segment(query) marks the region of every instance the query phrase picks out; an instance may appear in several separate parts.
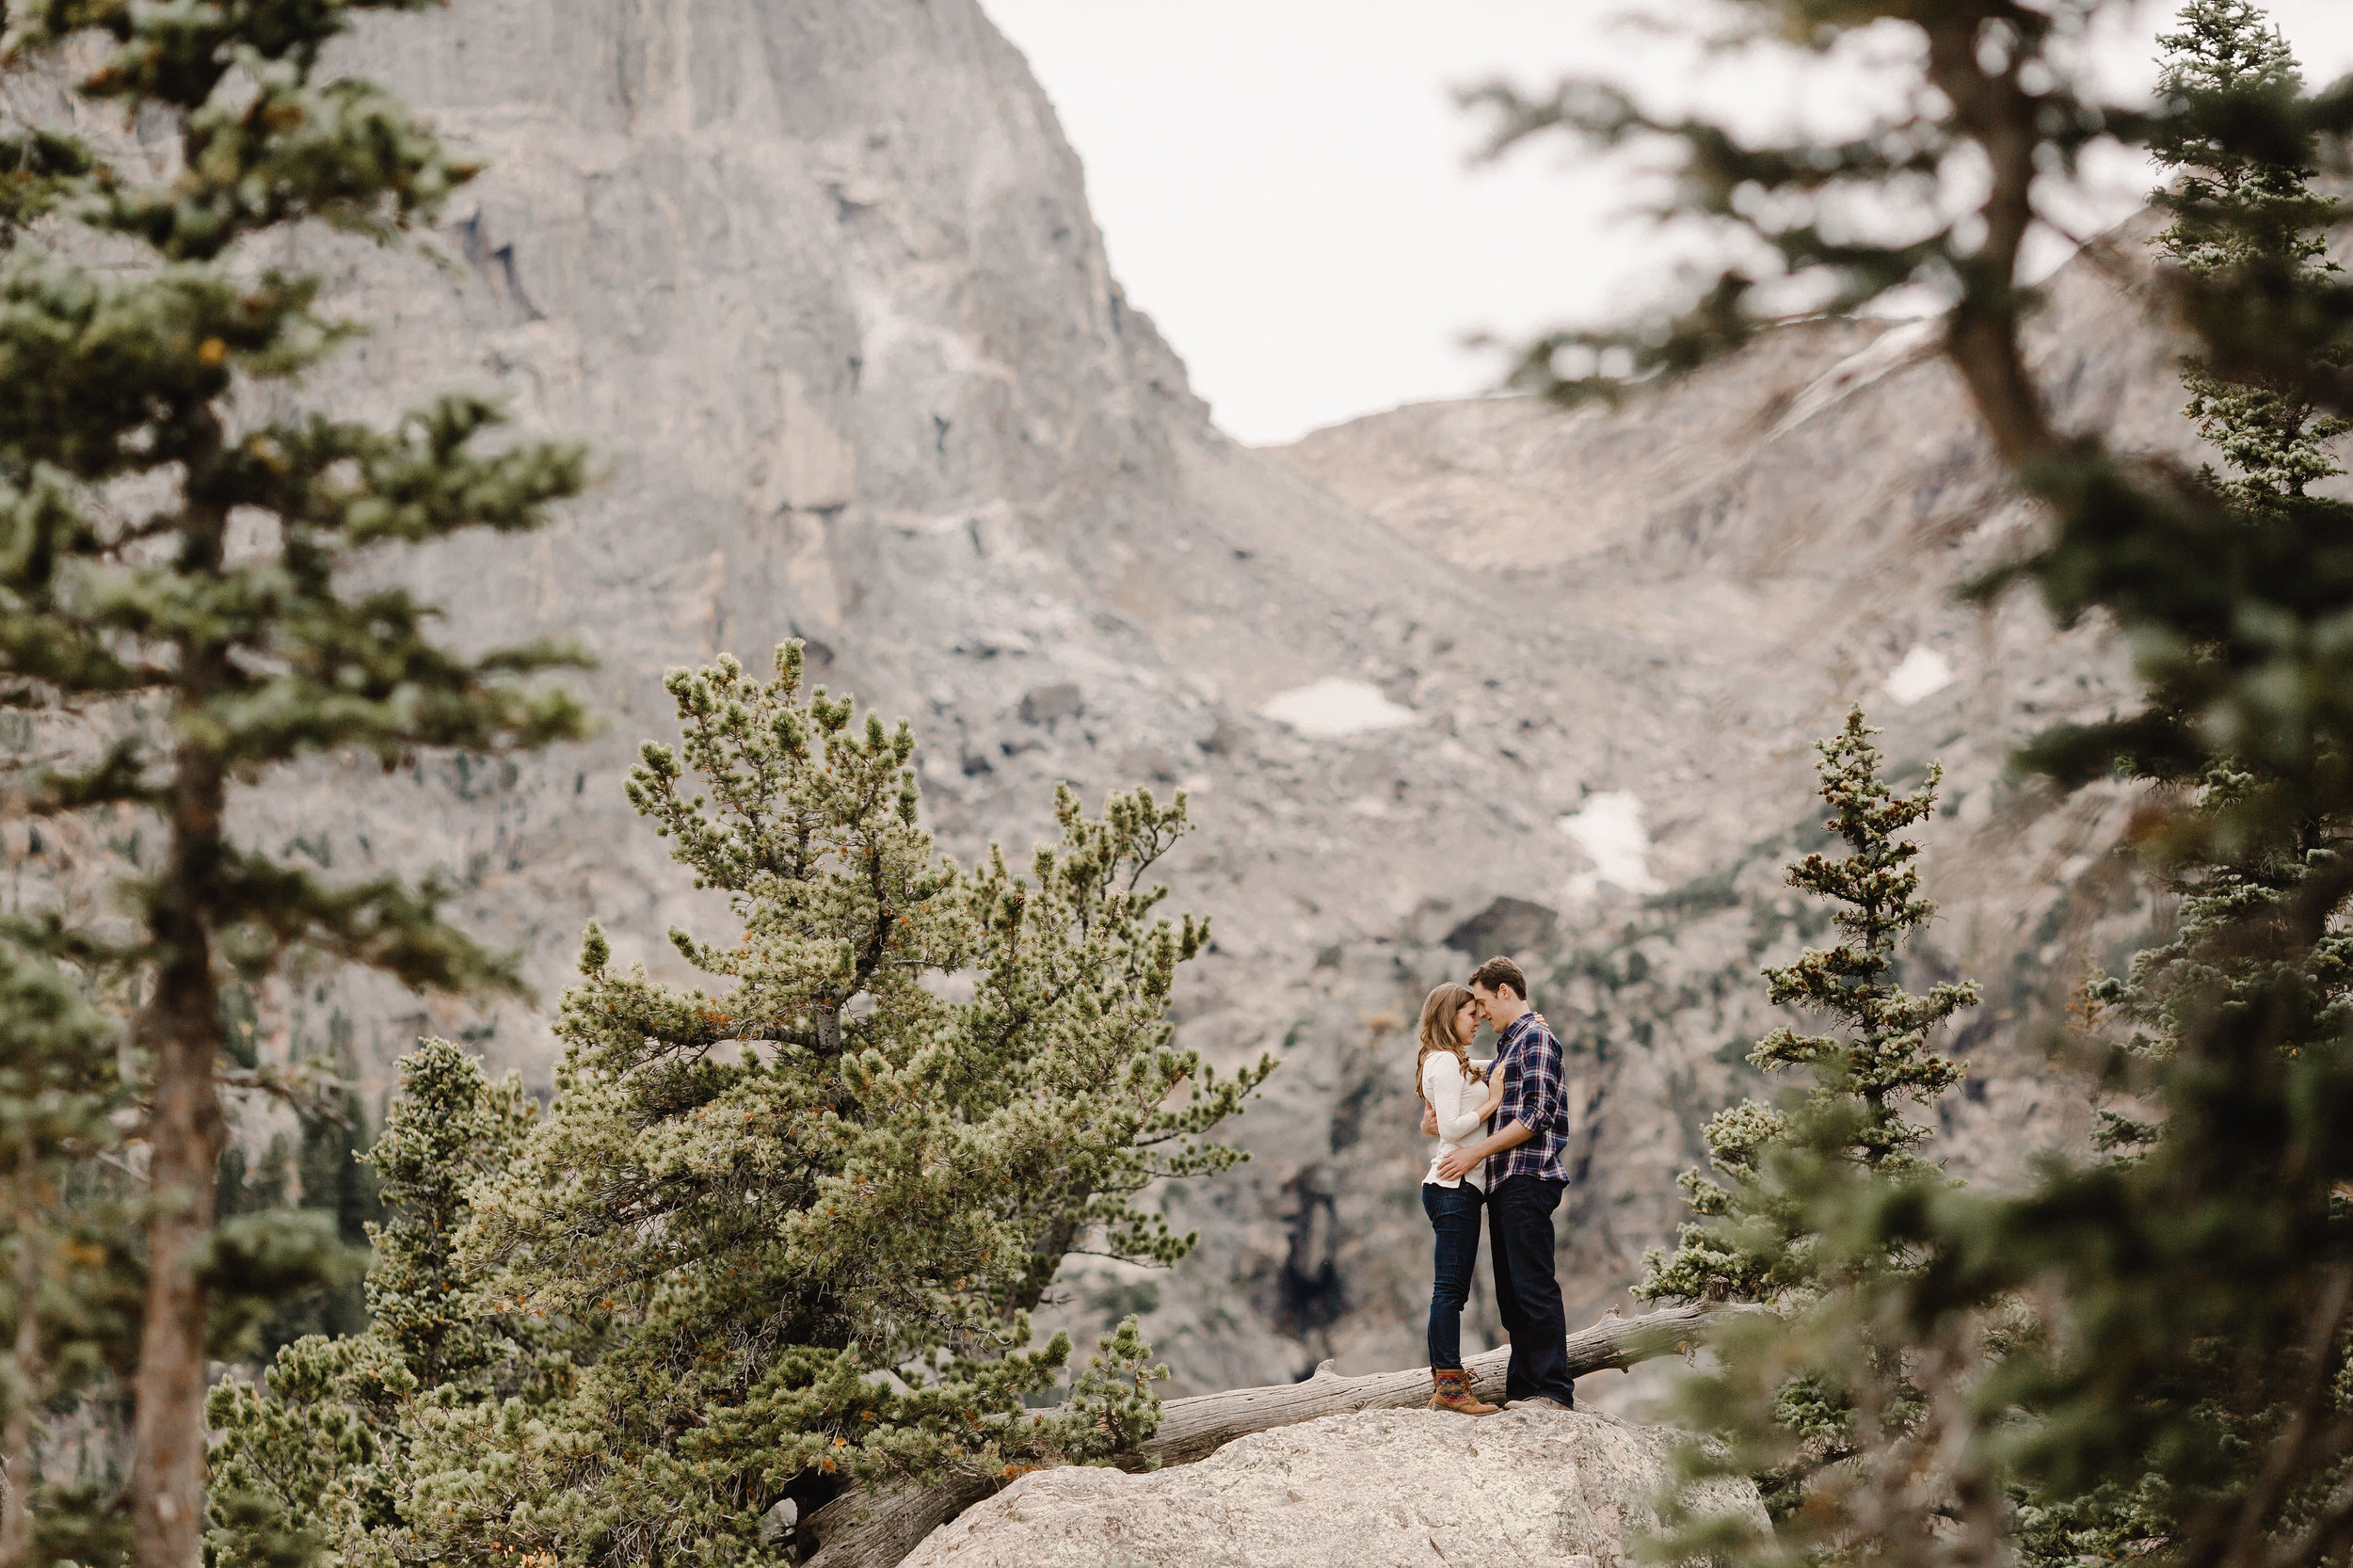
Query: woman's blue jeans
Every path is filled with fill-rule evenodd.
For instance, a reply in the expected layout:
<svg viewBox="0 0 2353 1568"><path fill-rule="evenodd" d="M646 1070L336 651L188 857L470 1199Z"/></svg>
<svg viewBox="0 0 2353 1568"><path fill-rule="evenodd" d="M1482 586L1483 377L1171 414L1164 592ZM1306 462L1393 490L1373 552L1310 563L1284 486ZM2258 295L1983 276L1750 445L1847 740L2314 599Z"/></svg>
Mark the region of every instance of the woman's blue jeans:
<svg viewBox="0 0 2353 1568"><path fill-rule="evenodd" d="M1460 1319L1468 1296L1479 1247L1483 1192L1466 1180L1450 1189L1428 1182L1421 1189L1423 1204L1434 1230L1433 1283L1427 1333L1430 1366L1436 1369L1461 1368Z"/></svg>

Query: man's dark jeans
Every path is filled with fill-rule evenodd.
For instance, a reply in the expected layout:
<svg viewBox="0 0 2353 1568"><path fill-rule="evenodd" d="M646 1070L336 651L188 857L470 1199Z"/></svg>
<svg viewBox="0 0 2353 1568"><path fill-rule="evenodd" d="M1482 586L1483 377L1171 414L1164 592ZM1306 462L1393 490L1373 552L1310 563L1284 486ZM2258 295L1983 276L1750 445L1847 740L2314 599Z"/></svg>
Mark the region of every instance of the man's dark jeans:
<svg viewBox="0 0 2353 1568"><path fill-rule="evenodd" d="M1505 1399L1551 1398L1566 1407L1574 1402L1574 1384L1566 1366L1564 1307L1555 1271L1553 1215L1562 1198L1564 1182L1524 1175L1506 1177L1487 1195L1493 1269L1499 1316L1511 1344Z"/></svg>
<svg viewBox="0 0 2353 1568"><path fill-rule="evenodd" d="M1433 1282L1427 1333L1429 1366L1439 1370L1460 1368L1460 1317L1469 1292L1478 1248L1483 1195L1479 1188L1464 1180L1452 1189L1426 1182L1421 1189L1424 1207L1434 1229Z"/></svg>

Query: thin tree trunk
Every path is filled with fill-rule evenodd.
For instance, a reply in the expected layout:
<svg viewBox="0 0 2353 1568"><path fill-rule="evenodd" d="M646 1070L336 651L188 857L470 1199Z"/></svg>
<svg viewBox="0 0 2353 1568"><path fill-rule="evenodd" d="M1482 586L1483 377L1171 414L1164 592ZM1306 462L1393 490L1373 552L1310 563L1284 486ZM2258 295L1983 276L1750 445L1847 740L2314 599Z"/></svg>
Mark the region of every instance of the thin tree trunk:
<svg viewBox="0 0 2353 1568"><path fill-rule="evenodd" d="M1430 1398L1433 1384L1428 1368L1347 1378L1332 1374L1328 1361L1305 1382L1247 1388L1167 1401L1155 1435L1117 1463L1134 1470L1155 1461L1163 1466L1193 1463L1241 1436L1333 1415L1420 1405ZM810 1514L802 1531L803 1542L815 1544L807 1568L893 1568L933 1530L997 1489L996 1483L958 1480L930 1487L904 1485L846 1493ZM1674 1352L1697 1339L1711 1320L1756 1308L1692 1304L1630 1319L1608 1318L1568 1336L1568 1366L1572 1377L1627 1366ZM1465 1359L1481 1397L1500 1400L1509 1352L1506 1348Z"/></svg>
<svg viewBox="0 0 2353 1568"><path fill-rule="evenodd" d="M5 1496L0 1497L0 1568L21 1568L28 1558L33 1457L34 1415L40 1377L40 1333L36 1304L40 1276L40 1256L36 1244L35 1166L29 1153L20 1163L14 1198L16 1332L11 1360L11 1397L5 1429Z"/></svg>
<svg viewBox="0 0 2353 1568"><path fill-rule="evenodd" d="M221 1015L202 904L219 872L224 781L217 762L206 752L185 745L179 756L170 857L149 924L161 954L152 994L139 1019L138 1037L150 1054L152 1099L148 1128L151 1214L148 1224L148 1291L135 1392L133 1474L135 1558L139 1568L199 1568L204 1514L207 1289L198 1265L214 1220L214 1192L226 1128L214 1080Z"/></svg>
<svg viewBox="0 0 2353 1568"><path fill-rule="evenodd" d="M2019 321L2025 304L2015 290L2019 254L2035 216L2031 195L2040 172L2034 103L2012 71L1989 75L1978 58L1981 16L1959 12L1928 25L1928 80L1952 102L1962 129L1979 141L1989 162L1990 190L1980 209L1988 231L1969 266L1975 275L1947 318L1945 353L1959 371L2003 461L2013 469L2030 471L2067 455L2019 344Z"/></svg>

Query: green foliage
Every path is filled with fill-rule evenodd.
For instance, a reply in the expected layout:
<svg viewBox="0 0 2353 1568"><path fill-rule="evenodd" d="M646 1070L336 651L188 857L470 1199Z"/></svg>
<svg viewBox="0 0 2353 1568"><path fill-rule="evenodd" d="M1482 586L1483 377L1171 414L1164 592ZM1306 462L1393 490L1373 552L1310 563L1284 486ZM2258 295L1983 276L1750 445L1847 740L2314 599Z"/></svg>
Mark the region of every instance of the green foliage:
<svg viewBox="0 0 2353 1568"><path fill-rule="evenodd" d="M2153 784L2136 841L2185 900L2179 935L2094 994L2098 1031L2120 1021L2104 1070L2135 1109L2108 1128L2112 1150L2049 1155L2008 1191L1957 1190L1933 1181L1792 1183L1792 1226L1816 1238L1817 1273L1899 1256L1905 1268L1863 1270L1800 1313L1743 1319L1718 1345L1724 1373L1694 1384L1691 1409L1722 1441L1695 1469L1773 1471L1840 1410L1849 1456L1812 1473L1771 1542L1694 1520L1670 1544L1754 1563L1840 1558L1893 1565L2148 1559L2204 1568L2315 1568L2353 1545L2353 1417L2345 1354L2353 1291L2353 1042L2346 1039L2341 930L2353 872L2338 840L2353 808L2353 569L2345 504L2317 494L2353 407L2353 290L2324 261L2325 230L2341 222L2310 173L2344 157L2353 90L2305 94L2275 30L2237 0L2196 0L2169 38L2163 98L2146 109L2098 103L2068 52L2120 4L2049 7L1751 0L1745 37L1830 50L1872 29L1919 47L1877 56L1912 78L1878 100L1902 108L1849 143L1749 146L1718 123L1662 124L1605 95L1570 88L1545 104L1498 93L1509 136L1560 125L1602 140L1674 142L1688 160L1678 208L1757 241L1684 312L1624 330L1537 344L1528 373L1567 397L1616 391L1646 373L1672 373L1763 330L1776 297L1855 302L1912 283L1946 298L1945 348L2002 460L2048 516L2036 548L1977 589L2031 582L2063 621L2098 613L2124 633L2147 692L2141 710L2041 735L2023 759L2065 785L2135 776ZM2041 184L2106 135L2149 147L2173 170L2152 293L2194 337L2190 408L2230 469L2195 475L2105 448L2096 431L2058 428L2025 358L2022 328L2035 297L2016 280ZM1886 243L1836 225L1840 214L1908 208L1923 238ZM1555 350L1618 358L1583 375ZM1934 172L1960 166L1980 182L1964 193Z"/></svg>
<svg viewBox="0 0 2353 1568"><path fill-rule="evenodd" d="M1801 1155L1842 1161L1877 1179L1899 1182L1936 1176L1938 1168L1913 1152L1930 1129L1903 1116L1901 1102L1931 1103L1961 1080L1966 1067L1932 1051L1929 1037L1957 1011L1978 1000L1974 984L1940 984L1925 997L1907 992L1897 980L1897 949L1902 936L1931 921L1935 906L1917 896L1916 846L1897 835L1931 815L1940 771L1911 794L1898 795L1880 777L1881 760L1861 710L1854 709L1837 737L1817 744L1821 795L1833 813L1823 824L1849 846L1844 857L1809 853L1787 867L1788 885L1838 904L1831 917L1845 939L1828 950L1807 950L1795 964L1763 971L1774 1005L1797 1004L1843 1025L1840 1034L1804 1035L1785 1025L1755 1046L1746 1060L1768 1072L1804 1068L1812 1080L1803 1094L1774 1108L1748 1099L1715 1115L1705 1131L1711 1160L1725 1181L1691 1170L1679 1178L1700 1221L1681 1227L1673 1255L1649 1254L1638 1297L1777 1302L1813 1294L1821 1286L1806 1225L1781 1162Z"/></svg>
<svg viewBox="0 0 2353 1568"><path fill-rule="evenodd" d="M381 1560L371 1535L392 1525L399 1478L399 1417L418 1384L395 1348L371 1334L346 1337L307 1336L280 1351L260 1386L226 1380L212 1390L206 1407L207 1422L221 1435L212 1448L207 1559L210 1568L280 1568L307 1561L337 1564Z"/></svg>
<svg viewBox="0 0 2353 1568"><path fill-rule="evenodd" d="M2255 298L2273 293L2328 298L2342 291L2326 235L2341 217L2336 200L2313 188L2315 153L2297 67L2282 38L2249 0L2192 0L2162 42L2164 108L2148 139L2171 179L2152 200L2171 219L2153 245L2175 267L2169 281L2208 346L2182 360L2189 418L2224 456L2227 472L2204 467L2192 486L2159 494L2084 493L2049 545L2019 565L2064 619L2102 608L2130 633L2149 696L2141 712L2089 725L2055 727L2027 749L2029 763L2069 783L2120 772L2194 787L2203 807L2177 816L2153 845L2163 870L2301 853L2341 786L2323 738L2353 722L2338 703L2348 671L2329 627L2353 597L2336 541L2353 518L2345 501L2311 495L2308 487L2343 472L2333 451L2352 425L2308 384L2345 362L2345 344L2323 332L2299 342L2292 366L2265 365L2237 346L2238 332L2264 329ZM2221 300L2234 302L2231 320L2208 318Z"/></svg>
<svg viewBox="0 0 2353 1568"><path fill-rule="evenodd" d="M0 1237L8 1265L0 1279L0 1344L10 1348L0 1372L6 1438L0 1445L10 1489L0 1534L30 1561L101 1560L120 1553L119 1520L101 1493L78 1474L41 1474L38 1448L46 1414L70 1408L126 1365L137 1338L139 1277L124 1203L114 1183L89 1184L89 1155L115 1143L114 1117L127 1106L115 1068L115 1029L51 963L0 941ZM90 1190L72 1192L77 1174Z"/></svg>
<svg viewBox="0 0 2353 1568"><path fill-rule="evenodd" d="M361 12L421 10L432 0L242 0L232 5L112 0L11 0L0 12L10 63L41 61L85 102L82 124L136 124L138 155L118 166L68 127L27 128L0 140L0 696L43 723L46 739L0 783L0 808L35 816L104 813L111 830L152 837L161 852L117 870L113 921L12 916L0 932L69 968L90 993L128 999L141 1104L150 1301L139 1366L126 1368L140 1404L132 1502L140 1557L155 1568L192 1561L202 1504L200 1386L206 1352L250 1338L253 1291L294 1297L333 1276L344 1250L314 1224L264 1210L212 1224L225 1135L218 1075L236 1056L223 990L313 959L367 965L412 986L458 991L519 986L513 967L442 921L438 881L333 883L234 839L228 825L236 791L316 752L356 750L393 769L424 746L497 752L581 734L584 715L569 696L526 678L579 660L544 644L464 654L435 637L434 609L396 584L396 546L536 528L586 477L577 448L505 439L497 410L472 396L444 396L382 427L302 411L299 377L321 376L356 326L321 310L319 278L286 269L284 236L323 227L392 241L472 174L383 91L324 69L326 49ZM346 1233L366 1218L348 1149L312 1127L304 1143L306 1197L334 1187ZM249 1063L246 1087L287 1087Z"/></svg>
<svg viewBox="0 0 2353 1568"><path fill-rule="evenodd" d="M1157 917L1166 890L1142 879L1187 829L1183 805L1116 794L1097 820L1060 794L1061 840L1017 877L998 854L971 872L939 858L918 824L910 737L802 682L799 645L786 645L764 683L729 660L670 678L685 733L678 748L648 744L629 792L702 885L725 891L743 929L731 945L672 932L673 946L726 990L680 989L614 967L609 941L592 925L557 1027L566 1046L553 1104L541 1119L513 1080L491 1086L462 1050L431 1041L404 1061L403 1093L369 1155L391 1217L375 1230L368 1336L288 1346L263 1388L216 1393L217 1460L239 1480L216 1502L211 1541L216 1561L267 1564L307 1545L351 1563L522 1557L584 1562L763 1560L760 1519L782 1496L812 1508L848 1480L906 1476L994 1484L1037 1464L1098 1462L1139 1444L1158 1422L1157 1368L1131 1316L1101 1340L1056 1409L1029 1406L1069 1365L1067 1337L1033 1345L1026 1318L1075 1247L1166 1263L1193 1244L1131 1201L1153 1180L1225 1170L1241 1156L1201 1136L1241 1106L1273 1064L1225 1079L1171 1046L1167 1009L1176 967L1207 942L1205 923Z"/></svg>
<svg viewBox="0 0 2353 1568"><path fill-rule="evenodd" d="M1896 978L1899 939L1931 921L1935 906L1919 896L1916 845L1897 835L1932 815L1940 769L1907 795L1889 789L1861 709L1853 709L1837 736L1818 744L1820 793L1833 813L1824 824L1849 846L1843 857L1809 852L1788 866L1789 885L1831 902L1841 942L1765 972L1769 999L1834 1019L1837 1034L1802 1034L1785 1025L1759 1043L1747 1060L1768 1072L1803 1071L1809 1082L1773 1108L1748 1099L1714 1116L1705 1131L1717 1177L1692 1170L1680 1178L1697 1218L1680 1227L1673 1253L1650 1252L1638 1298L1719 1299L1769 1304L1782 1315L1771 1333L1726 1342L1722 1369L1688 1396L1716 1426L1748 1417L1738 1453L1761 1479L1769 1505L1780 1515L1796 1509L1825 1468L1849 1459L1866 1437L1879 1441L1914 1420L1921 1397L1896 1359L1872 1353L1866 1335L1834 1363L1789 1359L1790 1343L1818 1321L1844 1324L1854 1296L1921 1265L1908 1245L1864 1245L1819 1230L1824 1202L1867 1203L1944 1182L1940 1167L1918 1152L1930 1129L1903 1114L1904 1102L1929 1105L1961 1080L1966 1068L1931 1048L1932 1032L1978 997L1971 984L1940 984L1924 996L1906 991Z"/></svg>
<svg viewBox="0 0 2353 1568"><path fill-rule="evenodd" d="M2303 287L2322 282L2336 267L2328 261L2324 232L2336 218L2336 200L2313 189L2313 167L2236 151L2191 117L2200 110L2248 93L2291 102L2302 84L2286 42L2251 0L2193 0L2181 14L2178 31L2159 37L2165 51L2160 88L2185 122L2169 125L2153 139L2153 151L2178 177L2152 198L2173 220L2155 242L2162 252L2195 276L2227 276L2253 265L2278 268ZM2227 481L2207 469L2205 480L2252 514L2305 495L2308 485L2341 472L2330 447L2353 426L2319 409L2295 388L2265 377L2219 376L2203 359L2192 355L2184 361L2183 377L2192 398L2185 410L2237 473Z"/></svg>
<svg viewBox="0 0 2353 1568"><path fill-rule="evenodd" d="M2287 1111L2272 1097L2343 1072L2352 948L2334 915L2345 894L2329 886L2345 854L2344 816L2311 791L2313 756L2292 764L2263 744L2217 755L2217 726L2198 736L2196 696L2249 679L2212 641L2181 638L2153 688L2141 732L2170 727L2166 746L2120 749L2132 764L2178 789L2152 861L2180 906L2170 939L2137 955L2128 977L2097 981L2089 991L2105 1023L2124 1025L2112 1077L2154 1113L2105 1113L2099 1142L2118 1165L2052 1184L2053 1210L2017 1227L2020 1240L2043 1250L2087 1224L2086 1202L2108 1211L2113 1242L2137 1239L2160 1263L2107 1258L2099 1269L2071 1268L2070 1318L2085 1313L2104 1330L2100 1352L2149 1380L2128 1392L2035 1338L2008 1359L1993 1384L2050 1416L2028 1444L2018 1486L2023 1558L2057 1568L2090 1549L2212 1550L2227 1517L2238 1537L2293 1543L2348 1470L2340 1441L2307 1445L2297 1429L2345 1416L2344 1345L2274 1312L2343 1314L2327 1273L2345 1246L2336 1199L2248 1145L2248 1118ZM2199 482L2223 504L2233 557L2269 555L2283 579L2313 533L2353 524L2353 507L2306 494L2308 484L2341 472L2332 450L2352 426L2271 376L2219 374L2195 355L2182 365L2191 416L2232 471L2202 470ZM2175 219L2157 246L2192 274L2279 270L2308 289L2328 284L2325 232L2336 203L2313 190L2310 160L2240 152L2195 128L2156 147L2178 177L2156 200ZM2193 0L2165 44L2164 89L2193 113L2241 93L2292 98L2300 84L2295 61L2276 29L2245 0ZM2253 1225L2293 1250L2228 1244L2180 1227ZM2121 1311L2122 1292L2156 1288L2176 1297L2164 1312ZM2237 1296L2261 1278L2276 1300L2243 1317ZM2250 1050L2270 1058L2243 1073Z"/></svg>
<svg viewBox="0 0 2353 1568"><path fill-rule="evenodd" d="M371 1225L383 1215L375 1178L358 1152L369 1143L366 1113L357 1096L344 1088L296 1102L298 1143L291 1144L283 1132L274 1133L258 1160L249 1163L242 1148L233 1145L222 1155L216 1188L215 1213L216 1224L240 1215L270 1215L296 1209L331 1217L335 1240L355 1254L365 1252ZM369 1323L360 1269L332 1270L333 1278L278 1300L259 1325L259 1352L264 1361L294 1341L310 1335L346 1336L363 1332Z"/></svg>
<svg viewBox="0 0 2353 1568"><path fill-rule="evenodd" d="M479 1282L463 1268L456 1254L456 1240L472 1212L467 1194L472 1184L502 1170L520 1149L537 1110L514 1074L495 1083L486 1080L476 1061L447 1041L428 1039L402 1060L401 1093L376 1144L362 1158L375 1173L390 1217L366 1228L375 1255L366 1286L372 1332L390 1346L423 1389L479 1391L488 1371L516 1352L512 1340L482 1314L474 1293Z"/></svg>
<svg viewBox="0 0 2353 1568"><path fill-rule="evenodd" d="M765 683L728 660L669 680L685 731L680 747L647 745L629 792L701 884L727 893L743 930L731 945L672 932L679 952L729 987L717 995L614 970L605 938L592 927L558 1026L566 1046L553 1105L510 1164L477 1186L457 1253L506 1312L592 1326L600 1343L561 1399L527 1416L519 1402L436 1413L414 1521L435 1552L543 1551L591 1561L707 1560L755 1551L758 1518L781 1495L815 1499L841 1479L951 1473L989 1481L1038 1462L1096 1459L1133 1442L1155 1419L1144 1348L1130 1322L1106 1341L1062 1411L1026 1410L1068 1360L1066 1337L1033 1347L1025 1316L1074 1245L1166 1262L1193 1245L1128 1201L1152 1179L1224 1169L1241 1156L1197 1136L1236 1109L1273 1064L1227 1080L1168 1046L1174 970L1207 940L1204 924L1154 919L1166 891L1141 879L1186 829L1183 806L1118 794L1096 820L1061 794L1062 841L1016 877L997 853L972 872L938 858L918 822L909 735L802 683L800 648L788 643Z"/></svg>
<svg viewBox="0 0 2353 1568"><path fill-rule="evenodd" d="M375 1254L365 1285L369 1330L345 1336L306 1336L280 1349L259 1384L224 1381L210 1395L206 1418L215 1434L206 1550L212 1568L278 1568L316 1559L331 1563L390 1563L413 1554L413 1536L401 1522L413 1482L409 1453L436 1413L533 1387L511 1380L562 1372L561 1353L539 1366L507 1323L485 1310L472 1277L455 1259L452 1244L470 1214L466 1190L513 1157L536 1111L515 1076L490 1083L473 1059L447 1041L428 1038L401 1061L401 1089L379 1137L362 1158L379 1183L387 1217L365 1227Z"/></svg>

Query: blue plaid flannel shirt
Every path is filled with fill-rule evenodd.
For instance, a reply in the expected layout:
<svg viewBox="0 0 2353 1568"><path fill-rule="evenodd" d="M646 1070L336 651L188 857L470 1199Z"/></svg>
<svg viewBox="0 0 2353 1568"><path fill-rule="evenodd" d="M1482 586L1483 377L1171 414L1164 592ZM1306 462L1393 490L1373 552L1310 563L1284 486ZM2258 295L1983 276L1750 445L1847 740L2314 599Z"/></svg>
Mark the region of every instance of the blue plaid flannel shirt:
<svg viewBox="0 0 2353 1568"><path fill-rule="evenodd" d="M1504 1094L1488 1125L1491 1135L1515 1121L1531 1129L1533 1136L1489 1160L1488 1183L1490 1191L1513 1175L1562 1181L1566 1178L1561 1157L1566 1140L1567 1119L1563 1051L1559 1040L1534 1013L1518 1018L1501 1036L1493 1070L1506 1072Z"/></svg>

